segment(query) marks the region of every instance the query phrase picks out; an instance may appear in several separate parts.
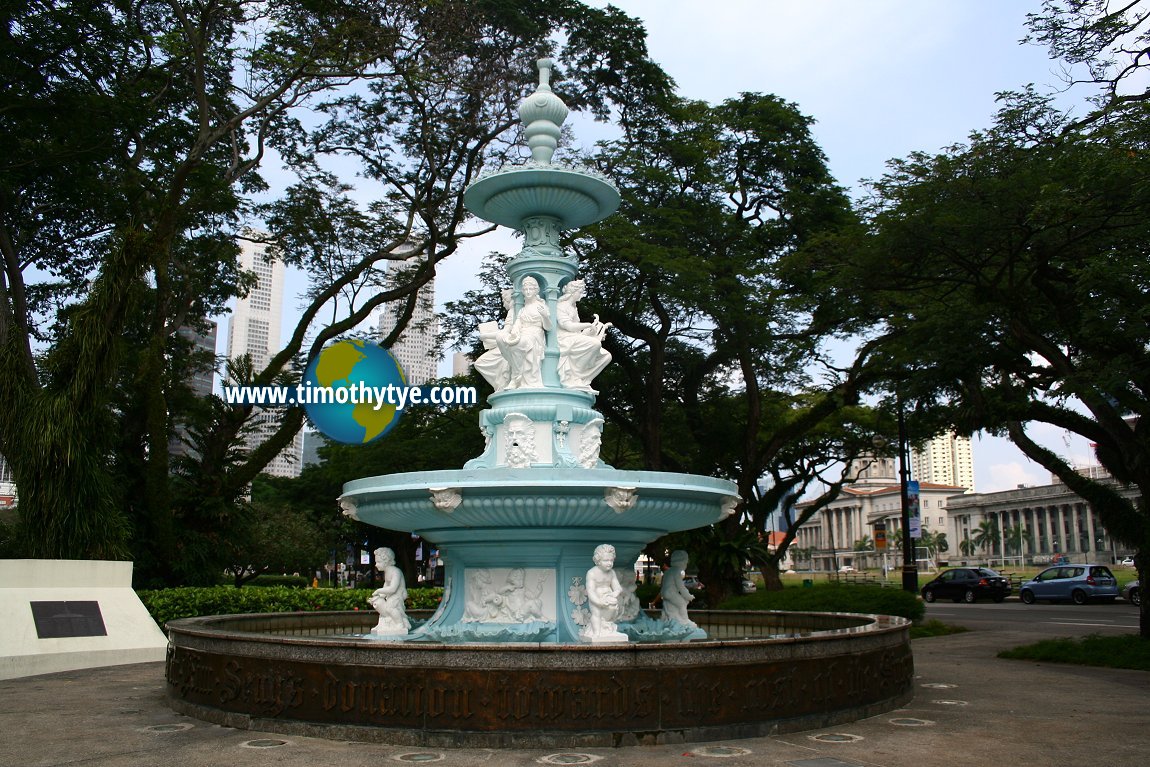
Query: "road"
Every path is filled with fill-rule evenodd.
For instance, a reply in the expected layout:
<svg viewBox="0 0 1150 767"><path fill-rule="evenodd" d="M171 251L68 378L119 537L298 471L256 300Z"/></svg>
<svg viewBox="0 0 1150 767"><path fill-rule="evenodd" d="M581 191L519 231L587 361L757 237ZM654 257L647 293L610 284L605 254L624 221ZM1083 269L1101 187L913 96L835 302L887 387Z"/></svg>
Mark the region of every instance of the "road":
<svg viewBox="0 0 1150 767"><path fill-rule="evenodd" d="M997 630L1039 632L1054 637L1137 632L1139 616L1137 607L1121 600L1111 604L1093 604L1083 605L1039 603L1027 606L1014 598L1001 603L979 602L974 604L939 602L927 605L926 620L936 619L948 624L958 625L974 630Z"/></svg>

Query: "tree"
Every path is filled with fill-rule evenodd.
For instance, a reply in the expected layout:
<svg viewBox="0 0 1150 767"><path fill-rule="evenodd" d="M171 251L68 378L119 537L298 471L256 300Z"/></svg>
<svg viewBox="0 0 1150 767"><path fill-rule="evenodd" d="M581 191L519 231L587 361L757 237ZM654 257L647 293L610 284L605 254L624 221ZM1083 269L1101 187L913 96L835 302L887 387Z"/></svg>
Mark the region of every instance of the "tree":
<svg viewBox="0 0 1150 767"><path fill-rule="evenodd" d="M1026 529L1020 524L1016 524L1005 528L1002 532L1002 539L1005 550L1021 556L1024 542L1028 547L1033 547L1033 537L1030 531Z"/></svg>
<svg viewBox="0 0 1150 767"><path fill-rule="evenodd" d="M20 495L27 556L116 558L151 550L158 577L179 579L192 545L205 555L222 550L209 540L239 514L235 499L302 426L301 411L288 410L273 437L248 455L235 451L253 411L209 405L178 413L188 362L175 337L180 326L200 327L252 282L236 268L236 239L250 222L269 228L273 256L308 273L313 282L290 338L262 371L236 360L237 382L261 384L292 377L323 344L351 330L384 301L406 300L408 317L419 290L465 235L461 190L485 164L507 154L517 93L529 83L534 57L555 49L571 67L559 87L569 105L605 116L611 105L667 90L666 76L647 58L640 25L614 9L594 10L579 3L363 2L129 0L123 3L25 4L9 13L0 51L7 91L0 124L6 150L0 165L0 378L8 405L0 416L0 449L12 465ZM197 458L174 477L167 443L177 421L198 433ZM272 148L294 179L280 198L265 194ZM358 164L366 189L355 190L328 170L337 157ZM381 282L382 267L416 256L421 264L398 284ZM220 564L202 558L200 570Z"/></svg>
<svg viewBox="0 0 1150 767"><path fill-rule="evenodd" d="M1130 320L1150 302L1150 203L1149 104L1135 103L1086 128L1075 129L1047 101L1028 93L1014 96L999 115L995 126L937 155L918 153L890 164L891 171L872 186L874 195L867 205L868 231L851 239L836 281L874 321L876 357L882 358L894 388L921 413L962 433L983 429L1006 435L1025 453L1090 503L1110 533L1140 550L1150 550L1150 441L1145 437L1150 426L1150 323ZM1085 477L1069 458L1039 444L1032 435L1036 423L1077 434L1094 444L1098 460L1118 483L1139 488L1134 501L1124 498L1113 481Z"/></svg>
<svg viewBox="0 0 1150 767"><path fill-rule="evenodd" d="M977 548L981 549L985 557L989 557L993 555L999 544L1001 539L999 528L995 524L993 520L987 519L983 519L975 530L971 539L972 542Z"/></svg>
<svg viewBox="0 0 1150 767"><path fill-rule="evenodd" d="M300 572L310 576L315 567L326 560L328 548L319 528L305 512L288 506L254 503L248 526L236 530L221 543L228 549L228 564L225 569L233 578L234 586L240 587L266 572Z"/></svg>
<svg viewBox="0 0 1150 767"><path fill-rule="evenodd" d="M849 202L826 169L824 157L810 135L810 122L795 106L773 96L747 93L714 106L680 99L653 104L650 113L626 128L624 138L601 145L594 161L617 182L623 198L619 214L579 233L573 245L585 264L590 293L588 309L615 324L607 343L617 363L601 378L599 407L635 444L644 468L680 470L726 477L736 481L743 501L737 514L717 526L717 541L746 543L742 558L717 554L727 549L705 535L691 536L688 548L713 601L737 588L742 573L735 560L750 559L763 573L768 588L779 588L778 565L793 534L775 551L759 544L771 514L793 503L838 460L856 455L871 434L854 419L858 381L851 371L828 371L829 384L814 386L807 363L834 328L822 324L812 298L788 283L783 271L788 256L815 233L850 220ZM841 487L841 479L831 478L827 487Z"/></svg>
<svg viewBox="0 0 1150 767"><path fill-rule="evenodd" d="M1147 53L1150 48L1150 5L1142 0L1132 0L1116 5L1106 0L1044 0L1041 12L1027 14L1028 35L1024 41L1045 45L1053 57L1063 60L1068 66L1063 78L1069 86L1082 85L1093 89L1090 100L1094 108L1076 123L1080 125L1105 119L1110 114L1133 104L1150 101L1150 88L1145 83L1144 73L1150 64Z"/></svg>
<svg viewBox="0 0 1150 767"><path fill-rule="evenodd" d="M959 552L964 556L973 556L978 547L971 538L965 536L959 545Z"/></svg>
<svg viewBox="0 0 1150 767"><path fill-rule="evenodd" d="M944 553L949 551L949 545L946 533L941 531L937 532L924 530L919 543L926 549L931 558L937 558L938 553Z"/></svg>

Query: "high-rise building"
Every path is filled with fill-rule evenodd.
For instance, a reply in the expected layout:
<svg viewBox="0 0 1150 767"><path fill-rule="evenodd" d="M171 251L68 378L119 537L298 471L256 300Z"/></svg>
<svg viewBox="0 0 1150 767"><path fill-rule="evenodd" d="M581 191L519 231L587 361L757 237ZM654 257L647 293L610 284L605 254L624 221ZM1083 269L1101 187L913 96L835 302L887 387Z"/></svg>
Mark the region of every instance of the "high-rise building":
<svg viewBox="0 0 1150 767"><path fill-rule="evenodd" d="M470 355L461 351L453 353L452 364L452 376L454 377L467 375L473 366L473 361Z"/></svg>
<svg viewBox="0 0 1150 767"><path fill-rule="evenodd" d="M423 385L438 377L438 356L436 344L438 329L438 318L434 310L434 277L420 288L412 315L397 341L391 345L390 351L403 370L409 385ZM405 306L405 300L386 303L383 307L379 318L378 331L381 342L393 331ZM399 266L391 275L393 279L400 279L399 274L409 272L416 259L412 259Z"/></svg>
<svg viewBox="0 0 1150 767"><path fill-rule="evenodd" d="M10 466L5 459L3 455L0 455L0 510L14 506L16 499L16 488L13 475Z"/></svg>
<svg viewBox="0 0 1150 767"><path fill-rule="evenodd" d="M213 393L216 370L215 358L218 324L211 321L206 332L202 332L190 327L181 327L177 332L179 336L192 343L195 353L203 359L203 364L193 369L187 383L193 395L200 398L207 397ZM169 452L172 457L187 455L195 453L189 443L188 432L183 423L177 422L169 443Z"/></svg>
<svg viewBox="0 0 1150 767"><path fill-rule="evenodd" d="M254 371L258 372L265 368L279 347L285 273L284 263L266 257L266 246L245 240L241 244L239 263L241 268L256 273L257 281L246 297L236 299L229 326L228 357L233 360L243 355L249 355ZM301 430L289 445L265 467L264 472L275 476L292 477L298 476L302 467L302 450L303 436ZM252 418L255 427L246 436L246 446L250 450L263 443L278 426L282 412L268 409L254 412Z"/></svg>
<svg viewBox="0 0 1150 767"><path fill-rule="evenodd" d="M914 450L912 454L913 479L923 482L961 487L970 491L974 491L974 479L971 438L950 433L944 433L933 438L920 449Z"/></svg>

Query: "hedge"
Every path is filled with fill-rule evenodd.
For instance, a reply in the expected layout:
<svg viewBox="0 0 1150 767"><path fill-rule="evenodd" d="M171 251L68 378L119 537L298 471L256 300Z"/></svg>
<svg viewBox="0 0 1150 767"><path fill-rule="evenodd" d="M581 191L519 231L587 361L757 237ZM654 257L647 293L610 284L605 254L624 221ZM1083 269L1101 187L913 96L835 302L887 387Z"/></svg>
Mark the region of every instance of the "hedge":
<svg viewBox="0 0 1150 767"><path fill-rule="evenodd" d="M366 600L371 593L371 589L303 589L275 586L254 589L217 586L204 588L188 587L138 592L142 601L159 625L178 618L226 614L283 612L369 610ZM719 609L876 613L902 616L916 622L925 615L925 605L917 596L901 590L865 585L826 584L808 588L791 587L775 592L760 591L753 594L733 597L722 604ZM408 609L435 609L442 597L443 588L412 588L405 603Z"/></svg>
<svg viewBox="0 0 1150 767"><path fill-rule="evenodd" d="M371 610L366 601L372 589L303 589L280 586L271 586L259 588L237 588L230 586L186 587L137 592L142 602L159 625L178 618L228 614L285 612ZM443 588L414 588L409 590L406 605L408 609L435 609L442 597Z"/></svg>

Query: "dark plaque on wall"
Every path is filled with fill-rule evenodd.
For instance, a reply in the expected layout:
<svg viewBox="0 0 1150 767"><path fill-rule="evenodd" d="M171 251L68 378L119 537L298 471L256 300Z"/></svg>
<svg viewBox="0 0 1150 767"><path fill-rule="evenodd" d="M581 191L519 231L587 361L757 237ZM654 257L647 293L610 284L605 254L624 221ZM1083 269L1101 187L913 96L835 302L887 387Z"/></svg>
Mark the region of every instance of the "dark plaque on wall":
<svg viewBox="0 0 1150 767"><path fill-rule="evenodd" d="M100 636L107 636L98 601L34 601L30 603L39 639L54 638Z"/></svg>

